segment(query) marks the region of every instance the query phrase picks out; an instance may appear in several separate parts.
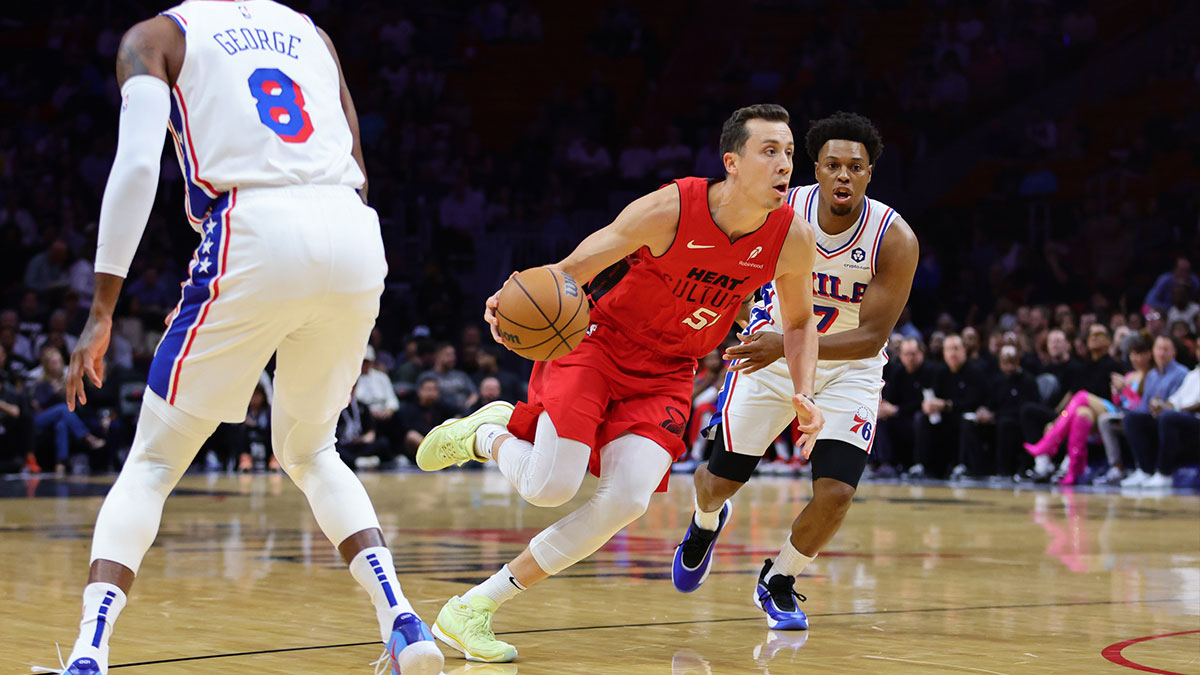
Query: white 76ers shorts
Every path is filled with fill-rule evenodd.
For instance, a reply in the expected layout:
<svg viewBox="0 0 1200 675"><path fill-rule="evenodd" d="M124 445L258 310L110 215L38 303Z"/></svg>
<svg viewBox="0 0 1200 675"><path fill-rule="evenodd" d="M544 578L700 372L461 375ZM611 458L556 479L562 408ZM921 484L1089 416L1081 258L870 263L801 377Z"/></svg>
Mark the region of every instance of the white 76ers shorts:
<svg viewBox="0 0 1200 675"><path fill-rule="evenodd" d="M717 409L709 425L721 424L727 451L761 457L780 434L788 428L796 414L791 403L794 389L785 359L780 359L769 366L753 373L729 372L718 398ZM820 361L816 370L814 399L824 416L825 424L817 440L840 440L870 452L875 433L876 415L883 383L881 366L872 365L868 367L857 361Z"/></svg>
<svg viewBox="0 0 1200 675"><path fill-rule="evenodd" d="M172 405L200 418L238 423L245 419L248 403L260 375L272 355L277 354L273 403L299 419L326 421L345 407L359 373L365 348L376 317L387 269L377 216L350 188L333 186L296 186L268 188L235 188L220 198L203 224L203 237L194 254L179 302L152 361L148 387Z"/></svg>

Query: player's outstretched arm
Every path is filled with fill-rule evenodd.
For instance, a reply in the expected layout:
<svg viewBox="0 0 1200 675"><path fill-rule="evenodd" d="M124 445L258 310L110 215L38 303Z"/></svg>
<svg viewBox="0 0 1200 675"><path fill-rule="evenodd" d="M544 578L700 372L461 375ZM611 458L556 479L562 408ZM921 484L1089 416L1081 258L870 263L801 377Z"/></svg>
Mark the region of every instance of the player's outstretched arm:
<svg viewBox="0 0 1200 675"><path fill-rule="evenodd" d="M855 360L873 357L881 351L907 302L919 256L919 245L911 227L901 218L897 217L888 228L880 245L875 275L868 285L859 310L859 324L857 328L821 337L819 344L819 358L829 360Z"/></svg>
<svg viewBox="0 0 1200 675"><path fill-rule="evenodd" d="M652 254L661 255L669 249L674 239L680 215L678 186L672 184L638 199L628 205L613 222L585 238L567 258L551 266L569 275L582 285L591 281L596 275L644 246L648 246ZM484 319L490 325L493 338L497 343L504 344L496 329L497 319L495 314L500 294L499 290L485 301Z"/></svg>
<svg viewBox="0 0 1200 675"><path fill-rule="evenodd" d="M122 94L117 150L101 204L95 268L95 290L89 317L70 359L66 385L66 397L69 408L74 409L76 401L86 404L82 378L85 374L98 387L103 381L103 357L109 342L113 313L123 281L143 234L156 192L161 156L170 108L169 84L182 61L182 35L167 17L157 17L135 25L125 34L119 48L115 74Z"/></svg>
<svg viewBox="0 0 1200 675"><path fill-rule="evenodd" d="M363 202L367 204L368 179L360 139L360 132L356 109L345 79L336 50L330 37L322 28L318 27L316 29L329 50L338 69L340 85L340 100L352 137L352 154L364 177L363 185L359 190L359 194Z"/></svg>
<svg viewBox="0 0 1200 675"><path fill-rule="evenodd" d="M811 227L796 215L781 252L776 272L775 287L781 316L785 356L796 394L793 400L801 433L802 451L804 457L808 457L824 421L821 413L812 400L818 351L818 335L812 307L812 270L815 253L815 240Z"/></svg>

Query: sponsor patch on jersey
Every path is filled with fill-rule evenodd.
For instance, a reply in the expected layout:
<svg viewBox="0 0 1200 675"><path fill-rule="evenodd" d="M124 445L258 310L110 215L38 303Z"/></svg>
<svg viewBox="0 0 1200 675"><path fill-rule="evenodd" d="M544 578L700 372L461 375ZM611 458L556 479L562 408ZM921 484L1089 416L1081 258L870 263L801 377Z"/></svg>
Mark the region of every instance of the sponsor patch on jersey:
<svg viewBox="0 0 1200 675"><path fill-rule="evenodd" d="M866 257L865 251L860 247L855 247L851 253L851 256L855 263L860 263L864 261Z"/></svg>

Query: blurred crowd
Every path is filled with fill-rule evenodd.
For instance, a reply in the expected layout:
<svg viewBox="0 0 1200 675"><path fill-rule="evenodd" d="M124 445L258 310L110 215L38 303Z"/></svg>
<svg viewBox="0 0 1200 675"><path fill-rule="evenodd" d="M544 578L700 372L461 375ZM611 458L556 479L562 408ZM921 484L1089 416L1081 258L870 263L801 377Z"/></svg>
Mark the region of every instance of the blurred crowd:
<svg viewBox="0 0 1200 675"><path fill-rule="evenodd" d="M678 175L719 175L719 124L734 108L752 101L777 100L792 111L794 132L837 109L851 109L875 119L887 143L869 192L903 213L919 236L923 252L903 330L930 364L945 361L946 336L957 334L989 379L1003 371L1000 347L1012 346L1023 373L1047 383L1049 327L1061 327L1076 359L1085 359L1092 324L1108 327L1116 360L1129 370L1127 333L1169 334L1181 364L1193 358L1195 288L1176 282L1176 255L1200 259L1200 52L1196 6L1169 2L998 0L974 3L873 0L838 5L760 0L743 5L735 22L721 2L601 3L576 8L533 0L430 4L316 0L295 3L333 36L359 112L373 206L380 212L391 272L366 377L339 430L352 462L367 467L403 463L429 420L465 411L488 397L519 398L528 365L479 336L481 302L512 270L556 260L633 198ZM118 309L104 387L73 413L62 406L61 365L87 317L98 207L114 148L119 98L111 72L122 30L163 7L85 0L72 6L14 8L0 23L0 45L9 65L0 78L0 339L0 462L11 468L97 470L119 466L154 348L177 297L195 235L183 224L183 185L177 160L165 153L155 209ZM894 465L936 473L1022 471L1027 459L1006 440L995 466L966 450L962 457L927 456L921 448L962 442L991 449L991 427L1011 437L1012 425L986 422L997 400L963 433L960 408L925 428L898 420L928 413L896 398L896 420L882 425L878 451L885 474ZM262 400L244 425L225 426L199 460L214 468L269 465L269 377L264 378ZM720 365L707 360L696 388L701 399L720 379ZM1036 443L1034 417L1025 417L1020 442ZM1053 411L1060 401L1039 388L1040 403ZM1058 378L1060 390L1083 390L1074 380ZM792 183L811 180L802 161Z"/></svg>

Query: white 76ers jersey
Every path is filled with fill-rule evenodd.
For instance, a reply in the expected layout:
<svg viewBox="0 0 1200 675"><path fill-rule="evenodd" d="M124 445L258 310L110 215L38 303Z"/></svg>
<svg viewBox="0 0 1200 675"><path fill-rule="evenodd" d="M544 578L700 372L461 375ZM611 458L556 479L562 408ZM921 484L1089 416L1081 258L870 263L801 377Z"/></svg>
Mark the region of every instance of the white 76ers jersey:
<svg viewBox="0 0 1200 675"><path fill-rule="evenodd" d="M186 182L186 207L188 219L197 230L215 200L234 187L303 185L340 185L358 189L365 179L351 154L352 138L341 104L339 72L330 52L309 17L270 0L213 1L191 0L164 12L184 33L187 51L173 92L169 128Z"/></svg>
<svg viewBox="0 0 1200 675"><path fill-rule="evenodd" d="M816 241L816 254L813 269L813 308L819 334L833 334L857 328L859 324L859 309L867 287L874 276L880 245L889 225L898 216L893 209L875 200L865 199L862 214L856 225L845 232L835 235L826 234L818 224L817 212L819 195L819 185L810 185L790 189L787 202L812 226ZM752 308L748 333L766 330L781 332L781 321L772 281L761 288L761 298ZM878 356L857 362L866 367L882 366L886 360L882 352ZM822 360L818 366L823 369L843 363Z"/></svg>

